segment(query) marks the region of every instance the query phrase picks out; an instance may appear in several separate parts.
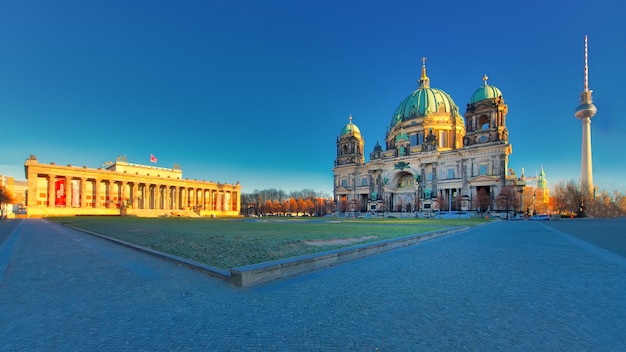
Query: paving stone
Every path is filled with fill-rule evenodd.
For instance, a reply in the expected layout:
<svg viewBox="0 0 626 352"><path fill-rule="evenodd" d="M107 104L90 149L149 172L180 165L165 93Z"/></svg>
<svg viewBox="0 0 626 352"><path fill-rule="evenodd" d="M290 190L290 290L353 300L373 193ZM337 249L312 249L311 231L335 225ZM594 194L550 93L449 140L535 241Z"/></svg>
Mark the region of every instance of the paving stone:
<svg viewBox="0 0 626 352"><path fill-rule="evenodd" d="M44 220L28 219L21 222L0 286L0 351L321 351L438 351L443 350L572 351L621 350L626 344L626 268L620 260L592 249L596 245L583 243L550 224L534 222L496 222L459 234L373 256L290 278L242 289L190 269ZM19 227L0 222L0 234L8 232L6 239ZM594 231L592 222L576 226L577 231Z"/></svg>

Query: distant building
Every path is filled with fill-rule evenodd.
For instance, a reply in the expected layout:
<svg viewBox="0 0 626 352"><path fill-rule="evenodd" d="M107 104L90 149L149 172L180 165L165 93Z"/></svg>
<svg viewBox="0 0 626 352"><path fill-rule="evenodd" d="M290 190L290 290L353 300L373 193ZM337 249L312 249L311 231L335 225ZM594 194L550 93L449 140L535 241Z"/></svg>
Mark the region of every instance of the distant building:
<svg viewBox="0 0 626 352"><path fill-rule="evenodd" d="M0 213L2 217L13 218L20 214L23 210L23 205L25 204L26 196L26 192L27 186L26 181L15 180L12 176L0 175L0 187L4 187L4 188L12 197L12 202L9 204L3 204Z"/></svg>
<svg viewBox="0 0 626 352"><path fill-rule="evenodd" d="M369 155L369 161L365 161L364 140L359 128L350 120L342 129L337 139L337 155L334 168L334 195L338 212L372 212L376 211L395 212L417 211L428 213L441 210L478 211L497 210L502 202L497 201L507 187L511 199L522 186L513 174L509 175L508 163L512 148L506 123L508 109L500 89L487 83L487 75L483 78L484 84L473 93L463 116L451 97L445 91L431 87L424 59L417 89L401 102L391 117L383 146L378 141Z"/></svg>
<svg viewBox="0 0 626 352"><path fill-rule="evenodd" d="M115 162L108 163L105 168L92 168L39 163L35 156L31 155L24 163L27 181L27 191L26 208L28 217L80 215L120 215L153 216L235 216L239 214L241 184L229 184L183 179L181 170L178 166L172 169L152 166L128 163L123 156Z"/></svg>
<svg viewBox="0 0 626 352"><path fill-rule="evenodd" d="M524 193L524 203L525 211L528 215L541 214L546 214L550 213L549 204L549 189L546 175L542 166L538 176L526 177L522 171L522 180L525 184Z"/></svg>

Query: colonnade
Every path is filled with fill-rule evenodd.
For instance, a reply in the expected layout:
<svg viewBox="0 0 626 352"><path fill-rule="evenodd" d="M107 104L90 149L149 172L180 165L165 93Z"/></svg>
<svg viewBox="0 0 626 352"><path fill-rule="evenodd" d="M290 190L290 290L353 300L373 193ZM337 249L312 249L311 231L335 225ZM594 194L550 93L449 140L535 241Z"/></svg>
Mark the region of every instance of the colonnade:
<svg viewBox="0 0 626 352"><path fill-rule="evenodd" d="M47 188L38 190L40 195L46 193L45 202L42 196L37 199L29 198L28 204L35 204L48 206L106 208L160 209L165 210L238 210L236 202L237 193L227 190L143 182L93 178L50 175L37 175L38 178L46 179Z"/></svg>
<svg viewBox="0 0 626 352"><path fill-rule="evenodd" d="M176 174L165 177L147 174L142 175L104 169L95 169L41 164L29 159L26 164L28 184L27 199L28 214L46 215L61 214L113 214L124 209L173 211L186 210L200 212L211 212L211 215L238 215L240 208L240 187L238 183L234 185L193 180L181 179Z"/></svg>

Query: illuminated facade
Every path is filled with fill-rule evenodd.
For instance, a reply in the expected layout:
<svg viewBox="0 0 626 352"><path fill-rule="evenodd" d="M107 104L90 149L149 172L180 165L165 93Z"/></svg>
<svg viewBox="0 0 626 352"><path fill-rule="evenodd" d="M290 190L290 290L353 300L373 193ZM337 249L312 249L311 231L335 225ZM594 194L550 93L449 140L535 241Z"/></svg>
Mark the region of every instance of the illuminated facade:
<svg viewBox="0 0 626 352"><path fill-rule="evenodd" d="M152 166L128 163L123 156L106 167L96 169L69 165L41 164L33 154L24 163L28 187L26 205L28 217L87 215L180 216L238 216L240 208L240 183L229 184L183 179L181 170L178 166L172 169Z"/></svg>
<svg viewBox="0 0 626 352"><path fill-rule="evenodd" d="M497 209L497 199L505 187L517 185L515 176L509 175L508 158L512 151L506 124L508 109L501 92L497 87L487 84L487 75L483 78L484 84L474 92L463 116L451 97L445 91L431 87L426 71L425 59L423 59L421 75L417 89L401 102L392 116L383 147L378 141L369 155L369 161L365 161L363 137L359 128L351 120L342 129L337 139L337 155L334 168L334 195L338 212L372 212L377 211L406 212L418 211L427 213L438 210L481 211Z"/></svg>

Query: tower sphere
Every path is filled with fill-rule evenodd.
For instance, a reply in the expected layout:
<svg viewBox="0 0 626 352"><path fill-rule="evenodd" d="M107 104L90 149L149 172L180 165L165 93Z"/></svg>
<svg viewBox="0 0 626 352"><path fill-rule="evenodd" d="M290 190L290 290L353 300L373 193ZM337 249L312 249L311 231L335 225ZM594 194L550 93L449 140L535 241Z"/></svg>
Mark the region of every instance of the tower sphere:
<svg viewBox="0 0 626 352"><path fill-rule="evenodd" d="M597 113L597 109L595 105L591 102L583 102L576 108L575 113L575 117L581 120L585 119L586 118L591 118Z"/></svg>

